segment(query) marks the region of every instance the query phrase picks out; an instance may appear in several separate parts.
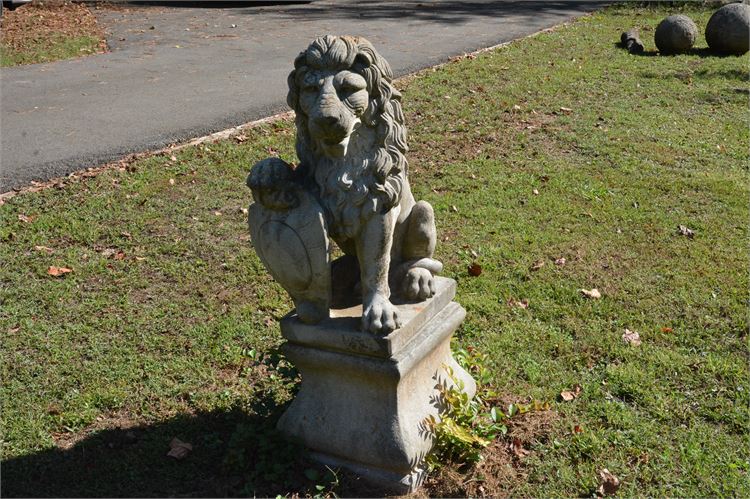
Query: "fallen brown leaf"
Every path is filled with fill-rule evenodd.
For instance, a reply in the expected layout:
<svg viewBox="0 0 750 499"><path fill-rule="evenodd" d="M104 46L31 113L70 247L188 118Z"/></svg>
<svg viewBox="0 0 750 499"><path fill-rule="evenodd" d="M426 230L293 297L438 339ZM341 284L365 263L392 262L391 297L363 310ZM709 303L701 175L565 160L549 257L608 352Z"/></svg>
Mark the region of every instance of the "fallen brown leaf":
<svg viewBox="0 0 750 499"><path fill-rule="evenodd" d="M623 341L633 346L637 346L641 345L640 337L638 332L630 330L626 328L622 336Z"/></svg>
<svg viewBox="0 0 750 499"><path fill-rule="evenodd" d="M673 332L673 328L669 327L662 327L661 330L664 333L671 333Z"/></svg>
<svg viewBox="0 0 750 499"><path fill-rule="evenodd" d="M511 442L509 445L509 449L519 458L527 457L531 452L523 448L523 444L521 440L516 437Z"/></svg>
<svg viewBox="0 0 750 499"><path fill-rule="evenodd" d="M117 251L114 255L114 259L117 260L123 260L125 257L125 253L122 251Z"/></svg>
<svg viewBox="0 0 750 499"><path fill-rule="evenodd" d="M48 254L52 254L54 251L53 249L45 246L34 246L34 249L37 251L43 252Z"/></svg>
<svg viewBox="0 0 750 499"><path fill-rule="evenodd" d="M678 234L688 237L692 239L694 236L694 231L683 225L679 225L678 228Z"/></svg>
<svg viewBox="0 0 750 499"><path fill-rule="evenodd" d="M566 113L570 113L574 110L573 109L566 107L562 107L561 105L560 110L562 112Z"/></svg>
<svg viewBox="0 0 750 499"><path fill-rule="evenodd" d="M582 391L582 387L577 383L572 390L565 390L560 393L562 400L568 402L573 400L579 396Z"/></svg>
<svg viewBox="0 0 750 499"><path fill-rule="evenodd" d="M24 223L32 223L36 218L36 216L27 216L23 214L18 214L18 220Z"/></svg>
<svg viewBox="0 0 750 499"><path fill-rule="evenodd" d="M475 262L468 266L468 272L470 276L477 277L481 275L482 273L482 266Z"/></svg>
<svg viewBox="0 0 750 499"><path fill-rule="evenodd" d="M178 460L184 459L193 449L192 444L184 442L179 439L175 437L170 443L170 450L167 454L168 457L172 457Z"/></svg>
<svg viewBox="0 0 750 499"><path fill-rule="evenodd" d="M72 269L66 267L62 267L50 266L47 271L48 275L55 277L63 276L64 275L73 271Z"/></svg>
<svg viewBox="0 0 750 499"><path fill-rule="evenodd" d="M598 299L602 296L600 292L595 288L590 289L592 290L581 289L580 292L585 296L588 298L593 299Z"/></svg>
<svg viewBox="0 0 750 499"><path fill-rule="evenodd" d="M618 490L620 486L620 480L607 469L605 467L599 474L600 480L600 484L597 490L597 494L600 496L610 495L614 495Z"/></svg>
<svg viewBox="0 0 750 499"><path fill-rule="evenodd" d="M523 309L527 309L529 307L529 303L528 299L526 299L518 300L512 298L508 299L507 304L512 307L518 307Z"/></svg>
<svg viewBox="0 0 750 499"><path fill-rule="evenodd" d="M545 261L543 260L537 260L531 267L531 269L532 271L536 271L540 269L545 265Z"/></svg>

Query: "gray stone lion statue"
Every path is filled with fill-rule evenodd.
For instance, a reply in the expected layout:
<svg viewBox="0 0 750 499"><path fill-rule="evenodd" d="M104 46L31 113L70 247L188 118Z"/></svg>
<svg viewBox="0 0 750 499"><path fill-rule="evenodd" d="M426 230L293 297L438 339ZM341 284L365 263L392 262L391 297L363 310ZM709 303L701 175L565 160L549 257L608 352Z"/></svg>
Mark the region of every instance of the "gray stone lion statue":
<svg viewBox="0 0 750 499"><path fill-rule="evenodd" d="M247 180L255 201L249 208L249 223L254 245L263 263L294 300L299 319L307 323L316 323L329 317L333 294L362 295L362 330L386 335L401 326L398 313L391 301L391 289L400 300L423 301L434 294L434 276L442 270L442 264L432 258L436 243L436 232L432 206L424 201L415 202L407 177L406 132L399 93L392 85L392 69L367 40L357 37L328 35L315 40L295 59L294 68L288 78L288 103L296 114L298 166L290 165L278 158L268 158L254 165ZM329 238L335 241L345 256L332 263Z"/></svg>

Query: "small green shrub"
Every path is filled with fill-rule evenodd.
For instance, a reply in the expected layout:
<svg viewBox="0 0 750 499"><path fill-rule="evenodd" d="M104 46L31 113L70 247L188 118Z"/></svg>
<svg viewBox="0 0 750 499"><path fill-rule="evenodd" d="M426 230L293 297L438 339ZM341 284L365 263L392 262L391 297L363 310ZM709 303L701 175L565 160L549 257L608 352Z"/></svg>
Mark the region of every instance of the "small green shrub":
<svg viewBox="0 0 750 499"><path fill-rule="evenodd" d="M440 398L442 407L438 418L432 415L426 421L426 425L433 435L434 447L426 459L429 470L436 469L441 463L450 462L462 465L472 465L481 460L481 453L498 435L507 433L506 420L518 411L512 403L505 413L496 407L490 407L486 401L495 396L487 387L490 374L485 365L486 356L473 349L466 350L462 349L454 352L454 357L463 368L470 372L477 382L477 394L470 398L466 392L463 381L457 378L451 367L445 367L452 384L439 385Z"/></svg>

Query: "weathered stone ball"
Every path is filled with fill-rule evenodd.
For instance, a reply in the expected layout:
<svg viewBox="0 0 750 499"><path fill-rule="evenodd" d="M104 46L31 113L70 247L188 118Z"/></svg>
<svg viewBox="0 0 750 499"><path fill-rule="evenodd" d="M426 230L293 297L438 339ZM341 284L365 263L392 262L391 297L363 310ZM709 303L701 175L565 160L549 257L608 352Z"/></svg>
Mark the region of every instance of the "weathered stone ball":
<svg viewBox="0 0 750 499"><path fill-rule="evenodd" d="M712 15L706 27L705 34L706 40L710 48L716 52L740 55L746 53L750 48L750 5L742 3L734 3L723 6Z"/></svg>
<svg viewBox="0 0 750 499"><path fill-rule="evenodd" d="M655 43L660 52L665 53L678 53L687 51L694 45L698 32L697 25L688 17L684 15L671 15L660 22L655 31Z"/></svg>

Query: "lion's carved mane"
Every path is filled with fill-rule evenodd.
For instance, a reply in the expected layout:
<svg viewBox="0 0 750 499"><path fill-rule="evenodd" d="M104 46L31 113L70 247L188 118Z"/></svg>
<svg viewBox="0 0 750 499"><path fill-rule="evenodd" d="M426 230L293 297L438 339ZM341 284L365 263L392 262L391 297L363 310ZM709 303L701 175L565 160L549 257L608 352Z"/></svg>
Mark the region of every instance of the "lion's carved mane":
<svg viewBox="0 0 750 499"><path fill-rule="evenodd" d="M306 182L313 183L330 222L329 231L334 238L349 239L357 233L361 224L378 211L385 212L399 204L407 173L407 162L405 156L407 150L406 133L400 101L401 95L391 84L393 75L390 66L374 49L368 41L358 37L335 37L330 35L317 40L295 59L295 68L288 77L289 92L286 100L296 114L297 139L296 148L300 163L297 169ZM329 158L316 149L308 128L308 118L299 105L300 87L306 73L310 70L352 71L362 76L366 81L369 98L368 106L361 118L362 126L355 134L350 154L341 159Z"/></svg>

